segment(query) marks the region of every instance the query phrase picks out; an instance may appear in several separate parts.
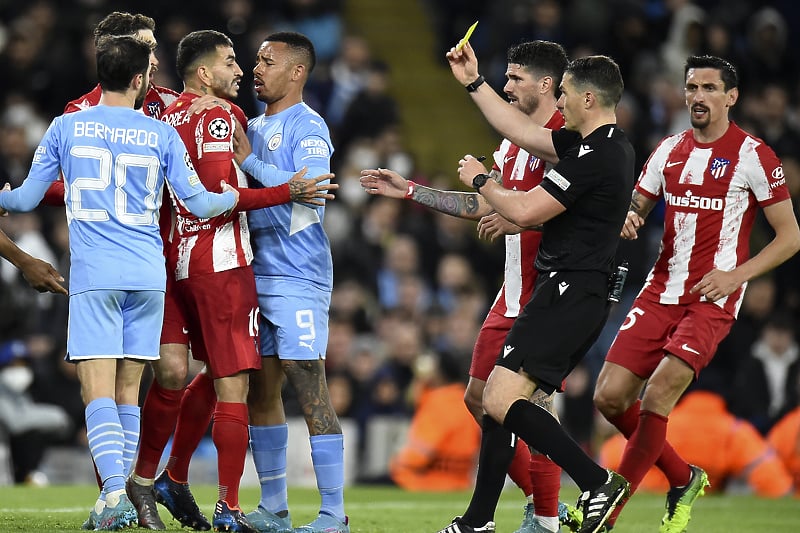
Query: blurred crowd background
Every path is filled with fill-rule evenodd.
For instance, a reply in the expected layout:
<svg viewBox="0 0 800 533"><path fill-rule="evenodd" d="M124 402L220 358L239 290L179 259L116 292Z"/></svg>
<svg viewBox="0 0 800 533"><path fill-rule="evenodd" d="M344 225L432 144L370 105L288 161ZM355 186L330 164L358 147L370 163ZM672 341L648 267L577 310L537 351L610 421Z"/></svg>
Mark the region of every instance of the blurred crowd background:
<svg viewBox="0 0 800 533"><path fill-rule="evenodd" d="M250 117L262 111L252 94L251 70L257 48L269 32L287 29L306 33L314 43L319 57L304 100L327 119L335 144L333 164L341 190L327 209L325 223L332 245L335 275L327 363L330 390L339 415L357 423L359 450L366 449L366 428L377 416L408 420L414 412L421 354L448 357L465 383L475 335L503 280L504 244L478 240L474 223L431 212L414 203L368 196L359 188L358 175L361 168L389 167L418 182L444 188L457 188L457 158L466 153L490 155L501 139L482 120L462 88L451 78L444 55L473 21L481 21L472 39L484 74L496 90L503 88L507 47L522 41L544 38L562 43L571 57L602 52L619 62L627 87L617 117L636 148L639 167L662 137L689 127L683 94L683 63L689 54L711 53L731 60L740 71L740 98L732 114L738 124L766 141L781 156L796 208L800 203L800 4L793 0L494 0L197 0L190 2L88 0L0 1L0 179L17 187L26 176L34 150L51 119L61 113L66 102L88 92L95 84L92 30L99 20L113 9L143 13L155 18L160 65L154 82L181 91L173 66L178 40L194 29L215 29L230 35L245 76L237 102ZM749 421L765 436L780 417L797 407L800 387L797 335L800 324L800 258L795 258L750 285L736 325L698 386L722 395L733 415ZM7 394L20 404L0 401L0 427L21 416L21 404L62 406L67 416L35 446L17 452L18 481L29 479L47 445L74 446L84 443L83 408L73 367L64 362L67 299L33 292L9 262L0 263L0 377L0 398ZM631 265L624 301L617 305L600 340L570 378L558 400L564 424L578 441L595 454L609 431L596 417L591 400L594 381L607 349L652 264L662 231L656 210L636 241L621 243L619 257ZM68 239L63 208L46 207L0 219L0 227L24 249L68 272ZM753 253L769 240L769 226L761 219L753 233ZM288 414L297 413L292 398L286 397Z"/></svg>

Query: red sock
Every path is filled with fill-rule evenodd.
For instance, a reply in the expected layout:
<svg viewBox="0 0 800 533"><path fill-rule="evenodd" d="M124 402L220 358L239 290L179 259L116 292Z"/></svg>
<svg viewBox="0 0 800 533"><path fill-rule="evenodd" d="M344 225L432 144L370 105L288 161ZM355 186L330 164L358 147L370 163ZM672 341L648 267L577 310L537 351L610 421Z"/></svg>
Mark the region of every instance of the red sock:
<svg viewBox="0 0 800 533"><path fill-rule="evenodd" d="M681 458L670 444L666 440L661 454L655 464L666 476L672 487L682 486L688 483L691 475L691 471L687 462ZM619 416L609 420L628 440L634 432L639 422L640 408L641 401L637 400L629 409Z"/></svg>
<svg viewBox="0 0 800 533"><path fill-rule="evenodd" d="M619 473L631 483L631 494L633 494L650 468L654 465L662 451L666 440L666 433L668 418L642 409L638 426L629 439L625 449L619 469Z"/></svg>
<svg viewBox="0 0 800 533"><path fill-rule="evenodd" d="M217 449L217 474L219 478L219 499L227 502L229 507L239 507L239 482L244 471L244 460L247 453L247 447L250 441L250 436L247 430L247 403L217 402L217 408L214 412L214 425L211 429L211 436Z"/></svg>
<svg viewBox="0 0 800 533"><path fill-rule="evenodd" d="M526 443L518 438L517 441L514 456L508 470L508 475L512 480L523 492L526 497L532 494L534 489L531 480L531 476L528 470L530 464L531 454Z"/></svg>
<svg viewBox="0 0 800 533"><path fill-rule="evenodd" d="M180 410L175 428L175 433L167 467L173 480L182 483L188 482L188 473L191 457L205 433L211 420L216 402L216 394L212 380L206 373L199 373L187 387L180 403Z"/></svg>
<svg viewBox="0 0 800 533"><path fill-rule="evenodd" d="M135 473L144 478L154 478L162 455L175 426L184 389L174 390L161 387L157 382L153 381L147 393L141 412L141 433Z"/></svg>
<svg viewBox="0 0 800 533"><path fill-rule="evenodd" d="M561 468L546 456L535 452L531 457L529 468L529 472L533 487L533 496L535 512L536 516L549 517L554 517L558 516L558 502L561 474Z"/></svg>

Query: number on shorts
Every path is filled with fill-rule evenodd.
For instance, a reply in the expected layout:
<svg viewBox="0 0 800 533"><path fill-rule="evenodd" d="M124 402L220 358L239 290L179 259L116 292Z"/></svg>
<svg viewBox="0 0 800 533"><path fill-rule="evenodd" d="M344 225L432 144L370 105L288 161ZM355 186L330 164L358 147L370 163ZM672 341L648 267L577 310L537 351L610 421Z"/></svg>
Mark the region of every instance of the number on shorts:
<svg viewBox="0 0 800 533"><path fill-rule="evenodd" d="M620 331L628 329L632 327L635 323L637 319L637 315L641 316L645 313L643 310L637 307L633 307L628 313L624 322L620 327Z"/></svg>
<svg viewBox="0 0 800 533"><path fill-rule="evenodd" d="M301 310L296 311L296 324L299 328L308 329L310 333L303 334L299 336L299 345L313 349L313 342L316 337L313 315L313 311L309 309Z"/></svg>
<svg viewBox="0 0 800 533"><path fill-rule="evenodd" d="M70 151L70 155L80 158L95 159L99 162L99 177L79 177L70 184L69 211L71 218L83 221L109 221L109 213L103 209L90 209L82 207L81 196L82 191L104 191L111 183L113 178L115 183L114 200L116 217L121 223L129 225L144 225L157 224L156 188L159 164L158 159L154 156L130 154L119 154L113 163L111 151L104 148L85 146L75 146ZM129 167L141 167L147 170L145 185L147 194L143 200L145 212L135 213L128 211L128 194L125 189L127 181L127 172Z"/></svg>
<svg viewBox="0 0 800 533"><path fill-rule="evenodd" d="M259 307L251 309L248 315L249 329L249 335L252 337L256 337L259 332Z"/></svg>

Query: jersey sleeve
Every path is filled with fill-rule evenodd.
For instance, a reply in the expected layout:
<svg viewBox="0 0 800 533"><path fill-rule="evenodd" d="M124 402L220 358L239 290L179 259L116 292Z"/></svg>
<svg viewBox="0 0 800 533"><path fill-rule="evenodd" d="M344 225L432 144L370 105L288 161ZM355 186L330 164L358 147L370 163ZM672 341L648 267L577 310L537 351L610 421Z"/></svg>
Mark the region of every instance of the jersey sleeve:
<svg viewBox="0 0 800 533"><path fill-rule="evenodd" d="M14 190L0 195L0 207L12 211L30 211L41 201L51 183L58 180L61 166L60 159L60 147L59 136L61 121L61 117L56 117L49 126L42 140L36 149L28 175L21 186Z"/></svg>
<svg viewBox="0 0 800 533"><path fill-rule="evenodd" d="M652 200L658 200L663 194L664 181L663 172L664 166L671 150L674 145L667 138L662 140L653 152L649 156L642 170L635 186L636 190Z"/></svg>
<svg viewBox="0 0 800 533"><path fill-rule="evenodd" d="M545 175L540 186L563 205L568 208L582 195L595 187L601 173L594 170L602 167L601 155L594 150L581 157L564 157L551 169Z"/></svg>
<svg viewBox="0 0 800 533"><path fill-rule="evenodd" d="M278 186L254 189L244 188L238 188L240 195L239 202L236 207L236 212L265 208L287 203L291 200L288 182Z"/></svg>
<svg viewBox="0 0 800 533"><path fill-rule="evenodd" d="M220 107L215 107L200 116L195 126L194 136L196 141L195 154L198 164L197 171L203 176L203 166L204 162L224 161L229 162L233 160L232 141L235 122L232 115Z"/></svg>
<svg viewBox="0 0 800 533"><path fill-rule="evenodd" d="M761 207L765 207L790 198L790 194L786 183L786 179L781 162L774 152L767 144L748 137L745 143L752 146L752 150L745 149L743 158L752 159L752 164L746 161L742 161L742 165L753 170L745 175L749 186Z"/></svg>
<svg viewBox="0 0 800 533"><path fill-rule="evenodd" d="M324 123L319 117L315 118L305 115L298 119L294 127L295 135L293 144L294 148L293 158L296 170L308 166L307 178L314 178L322 174L330 173L330 159L333 152L333 148L328 130Z"/></svg>
<svg viewBox="0 0 800 533"><path fill-rule="evenodd" d="M576 143L580 142L581 138L580 134L576 132L562 128L563 129L553 130L551 135L553 146L559 159L563 159L569 149L573 147Z"/></svg>
<svg viewBox="0 0 800 533"><path fill-rule="evenodd" d="M163 168L171 189L175 194L181 200L206 191L206 190L196 172L186 148L178 134L173 128L165 125L162 130L165 134L164 151L162 161Z"/></svg>

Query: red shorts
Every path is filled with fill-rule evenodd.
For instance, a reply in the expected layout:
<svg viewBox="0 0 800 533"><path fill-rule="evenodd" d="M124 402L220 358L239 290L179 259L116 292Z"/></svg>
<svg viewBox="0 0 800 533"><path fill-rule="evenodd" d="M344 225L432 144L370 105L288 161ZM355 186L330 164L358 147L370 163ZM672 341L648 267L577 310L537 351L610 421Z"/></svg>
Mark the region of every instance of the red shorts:
<svg viewBox="0 0 800 533"><path fill-rule="evenodd" d="M205 362L212 378L227 377L243 371L261 368L261 360L258 350L258 307L254 275L250 266L220 272L194 276L174 283L175 303L186 320L193 358Z"/></svg>
<svg viewBox="0 0 800 533"><path fill-rule="evenodd" d="M714 303L700 302L678 305L667 305L640 298L636 298L606 357L606 361L620 365L643 379L650 377L664 356L668 353L678 357L694 369L695 377L711 361L721 340L726 337L736 319Z"/></svg>
<svg viewBox="0 0 800 533"><path fill-rule="evenodd" d="M486 382L501 352L507 335L514 322L515 317L507 317L492 310L488 314L481 328L474 347L469 374L472 377Z"/></svg>
<svg viewBox="0 0 800 533"><path fill-rule="evenodd" d="M176 299L176 292L175 286L176 282L169 272L167 276L164 309L164 314L160 342L160 344L178 344L189 345L189 336L188 323L184 315L182 308Z"/></svg>

